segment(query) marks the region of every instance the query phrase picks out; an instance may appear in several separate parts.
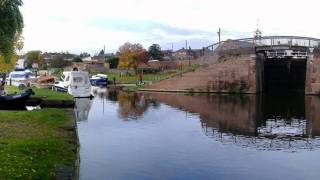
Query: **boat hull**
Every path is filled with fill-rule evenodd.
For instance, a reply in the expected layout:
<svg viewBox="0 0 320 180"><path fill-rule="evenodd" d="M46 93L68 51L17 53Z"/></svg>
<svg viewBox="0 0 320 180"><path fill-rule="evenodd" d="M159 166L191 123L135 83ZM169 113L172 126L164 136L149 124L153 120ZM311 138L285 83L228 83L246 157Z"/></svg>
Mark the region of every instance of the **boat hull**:
<svg viewBox="0 0 320 180"><path fill-rule="evenodd" d="M90 79L90 82L92 86L102 87L106 87L108 84L108 79L103 79L105 78L101 79Z"/></svg>
<svg viewBox="0 0 320 180"><path fill-rule="evenodd" d="M6 95L0 96L0 109L17 109L24 108L26 103L26 99L27 101L33 93L32 89L29 89L19 94Z"/></svg>

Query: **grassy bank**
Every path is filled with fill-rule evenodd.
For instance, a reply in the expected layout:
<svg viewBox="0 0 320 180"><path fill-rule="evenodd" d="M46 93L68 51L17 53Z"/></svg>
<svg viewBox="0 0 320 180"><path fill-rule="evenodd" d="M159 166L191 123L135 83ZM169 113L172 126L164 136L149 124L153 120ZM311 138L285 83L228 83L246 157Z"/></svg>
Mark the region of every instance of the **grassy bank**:
<svg viewBox="0 0 320 180"><path fill-rule="evenodd" d="M193 66L186 67L182 69L178 69L172 70L162 71L158 73L148 74L144 74L143 79L143 81L160 81L174 76L179 75L182 73L193 71L199 67L198 65L191 65ZM126 84L136 84L139 80L139 76L137 75L125 75L125 73L124 72L122 76L120 76L120 72L111 72L107 74L110 81L113 81L114 76L115 77L117 83Z"/></svg>
<svg viewBox="0 0 320 180"><path fill-rule="evenodd" d="M35 93L36 94L31 97L40 98L46 100L73 100L73 97L70 95L66 93L64 93L53 91L49 89L46 89L32 88ZM8 94L14 93L17 92L17 93L21 91L16 87L14 86L5 86L5 89Z"/></svg>
<svg viewBox="0 0 320 180"><path fill-rule="evenodd" d="M63 110L53 109L42 109L44 110L31 111L0 111L0 179L13 179L17 178L24 179L53 179L57 178L57 169L63 170L73 168L76 157L75 152L77 146L75 133L69 129L75 126L73 118L68 117L67 113Z"/></svg>

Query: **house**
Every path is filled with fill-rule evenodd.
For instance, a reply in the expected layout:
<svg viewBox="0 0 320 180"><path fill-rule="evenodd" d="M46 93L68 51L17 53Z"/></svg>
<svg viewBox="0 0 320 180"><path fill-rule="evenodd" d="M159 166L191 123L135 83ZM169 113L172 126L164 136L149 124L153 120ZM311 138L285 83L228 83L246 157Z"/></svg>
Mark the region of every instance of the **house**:
<svg viewBox="0 0 320 180"><path fill-rule="evenodd" d="M89 57L82 57L82 61L85 62L89 62L93 61L91 57L92 56L87 56Z"/></svg>
<svg viewBox="0 0 320 180"><path fill-rule="evenodd" d="M192 50L191 48L187 49L183 48L179 50L172 53L173 59L176 60L193 60L201 56L202 50Z"/></svg>
<svg viewBox="0 0 320 180"><path fill-rule="evenodd" d="M115 56L115 54L113 53L107 53L103 54L99 54L92 57L93 60L100 62L104 62L108 59Z"/></svg>
<svg viewBox="0 0 320 180"><path fill-rule="evenodd" d="M161 51L163 55L163 60L173 60L173 51L171 50L163 50Z"/></svg>

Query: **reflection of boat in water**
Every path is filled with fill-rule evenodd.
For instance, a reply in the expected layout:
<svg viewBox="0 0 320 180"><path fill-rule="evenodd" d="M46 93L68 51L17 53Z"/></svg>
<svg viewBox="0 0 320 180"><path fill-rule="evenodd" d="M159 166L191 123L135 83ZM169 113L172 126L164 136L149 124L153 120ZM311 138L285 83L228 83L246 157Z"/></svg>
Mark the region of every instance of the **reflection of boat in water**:
<svg viewBox="0 0 320 180"><path fill-rule="evenodd" d="M28 89L18 94L14 94L2 95L0 97L0 108L3 109L20 108L25 107L25 103L27 99L29 99L32 94L34 94L32 90L33 89Z"/></svg>
<svg viewBox="0 0 320 180"><path fill-rule="evenodd" d="M92 94L102 96L106 96L108 92L108 89L106 88L93 86L92 89Z"/></svg>
<svg viewBox="0 0 320 180"><path fill-rule="evenodd" d="M88 117L92 102L90 98L79 98L75 100L75 109L74 109L77 121L87 121Z"/></svg>

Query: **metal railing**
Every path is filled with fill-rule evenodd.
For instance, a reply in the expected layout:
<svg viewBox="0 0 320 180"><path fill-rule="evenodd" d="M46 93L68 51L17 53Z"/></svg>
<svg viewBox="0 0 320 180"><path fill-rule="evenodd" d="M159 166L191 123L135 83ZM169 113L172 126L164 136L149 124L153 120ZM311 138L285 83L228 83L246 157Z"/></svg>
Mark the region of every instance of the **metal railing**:
<svg viewBox="0 0 320 180"><path fill-rule="evenodd" d="M264 37L256 38L247 38L231 40L223 41L216 43L206 47L205 46L203 50L205 55L206 54L213 53L216 48L221 44L227 42L232 42L236 45L239 45L239 47L253 47L253 48L261 46L300 46L310 48L320 47L320 39L308 37L292 36L262 36Z"/></svg>

